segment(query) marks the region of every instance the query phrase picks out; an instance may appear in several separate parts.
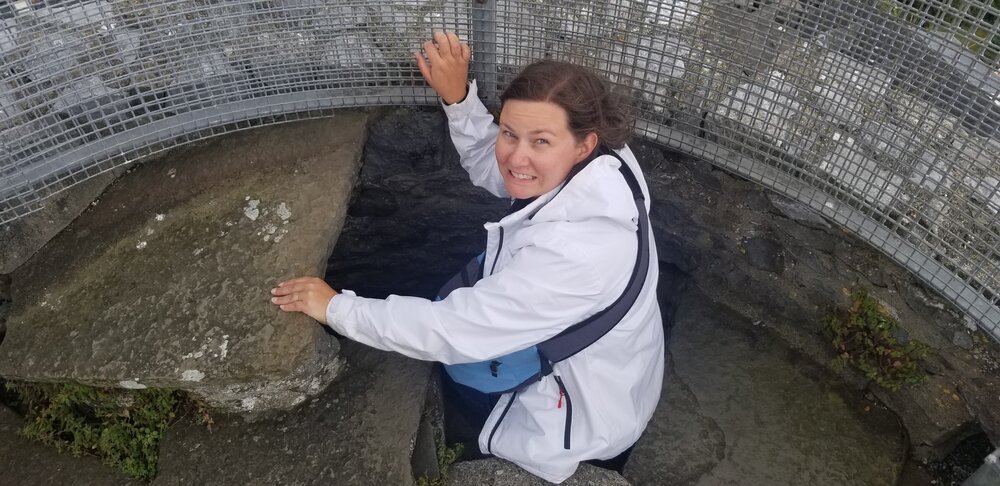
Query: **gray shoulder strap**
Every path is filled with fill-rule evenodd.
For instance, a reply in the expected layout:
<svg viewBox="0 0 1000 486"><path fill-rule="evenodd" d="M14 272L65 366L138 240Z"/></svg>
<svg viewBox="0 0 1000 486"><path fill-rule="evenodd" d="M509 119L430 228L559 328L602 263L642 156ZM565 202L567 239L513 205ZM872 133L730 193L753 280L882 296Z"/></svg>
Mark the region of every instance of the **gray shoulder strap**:
<svg viewBox="0 0 1000 486"><path fill-rule="evenodd" d="M632 191L638 214L637 245L637 258L625 290L619 298L609 306L585 320L570 327L548 340L537 345L543 366L543 374L551 373L551 364L561 361L570 357L594 343L617 325L631 309L640 294L648 272L650 255L649 246L649 222L645 204L645 198L637 179L623 159L616 152L608 150L622 163L619 169Z"/></svg>

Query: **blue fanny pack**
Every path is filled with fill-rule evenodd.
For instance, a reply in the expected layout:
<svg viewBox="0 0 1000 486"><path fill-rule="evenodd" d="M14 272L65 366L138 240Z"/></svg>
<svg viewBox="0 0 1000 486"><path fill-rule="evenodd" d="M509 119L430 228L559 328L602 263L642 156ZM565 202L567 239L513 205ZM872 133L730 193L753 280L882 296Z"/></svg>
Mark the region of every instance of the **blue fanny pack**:
<svg viewBox="0 0 1000 486"><path fill-rule="evenodd" d="M559 334L534 346L482 362L445 365L445 370L456 383L471 387L485 393L505 393L515 391L539 380L552 372L552 365L569 357L591 345L617 325L634 304L641 290L648 271L649 261L649 249L648 244L649 224L642 191L634 175L618 154L609 150L601 153L615 156L621 163L619 170L630 187L639 215L637 253L636 262L627 286L622 295L606 308L585 320L570 327ZM439 301L458 288L474 286L484 275L485 253L475 257L439 290ZM567 181L586 165L590 161L577 164ZM535 209L529 219L539 210Z"/></svg>

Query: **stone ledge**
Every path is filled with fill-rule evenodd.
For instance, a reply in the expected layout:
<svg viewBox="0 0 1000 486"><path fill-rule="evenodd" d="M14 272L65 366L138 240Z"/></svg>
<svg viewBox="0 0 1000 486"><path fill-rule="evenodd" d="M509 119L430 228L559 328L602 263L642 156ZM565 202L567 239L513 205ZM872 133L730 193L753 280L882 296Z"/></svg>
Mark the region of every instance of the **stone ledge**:
<svg viewBox="0 0 1000 486"><path fill-rule="evenodd" d="M323 274L326 260L340 232L361 159L367 116L345 111L334 118L271 127L236 134L181 149L120 179L88 210L13 274L12 305L0 354L0 376L25 381L77 381L98 386L179 388L190 391L215 406L244 411L291 407L323 389L337 375L339 343L303 314L284 314L268 302L270 288L285 277Z"/></svg>

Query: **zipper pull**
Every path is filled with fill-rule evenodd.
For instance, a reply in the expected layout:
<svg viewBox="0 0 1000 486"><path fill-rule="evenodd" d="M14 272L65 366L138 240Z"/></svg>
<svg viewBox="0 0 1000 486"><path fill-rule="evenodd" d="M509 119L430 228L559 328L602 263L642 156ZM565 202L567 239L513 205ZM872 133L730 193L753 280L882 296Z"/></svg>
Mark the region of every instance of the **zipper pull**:
<svg viewBox="0 0 1000 486"><path fill-rule="evenodd" d="M559 397L557 405L557 408L561 408L562 404L563 394L563 392L561 388L559 392Z"/></svg>

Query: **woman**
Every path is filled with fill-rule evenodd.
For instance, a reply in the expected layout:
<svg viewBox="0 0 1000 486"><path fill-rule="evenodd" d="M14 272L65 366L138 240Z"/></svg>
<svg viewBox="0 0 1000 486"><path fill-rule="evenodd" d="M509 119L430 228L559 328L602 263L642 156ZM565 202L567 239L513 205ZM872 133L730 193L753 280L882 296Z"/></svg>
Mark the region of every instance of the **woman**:
<svg viewBox="0 0 1000 486"><path fill-rule="evenodd" d="M442 99L454 143L474 184L512 200L511 213L497 222L486 223L487 245L481 262L482 278L438 301L392 295L386 299L365 299L347 291L337 293L319 279L308 277L283 282L271 292L282 310L304 312L349 338L377 348L450 365L486 362L536 346L616 303L631 288L639 289L623 317L602 337L567 359L550 364L552 372L498 398L477 438L480 451L510 460L541 478L558 483L572 475L580 461L613 459L628 451L642 433L657 404L662 382L664 341L655 290L658 275L651 235L642 235L637 255L637 226L648 214L648 203L637 205L633 190L648 202L648 191L635 158L625 143L630 132L623 108L610 91L607 81L580 67L547 61L528 66L503 93L499 127L477 97L477 84L467 78L470 48L451 33L436 32L416 57L422 75ZM636 278L632 276L644 251L652 264ZM619 168L623 162L638 181L631 188Z"/></svg>

